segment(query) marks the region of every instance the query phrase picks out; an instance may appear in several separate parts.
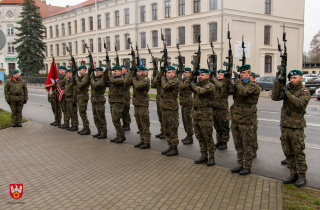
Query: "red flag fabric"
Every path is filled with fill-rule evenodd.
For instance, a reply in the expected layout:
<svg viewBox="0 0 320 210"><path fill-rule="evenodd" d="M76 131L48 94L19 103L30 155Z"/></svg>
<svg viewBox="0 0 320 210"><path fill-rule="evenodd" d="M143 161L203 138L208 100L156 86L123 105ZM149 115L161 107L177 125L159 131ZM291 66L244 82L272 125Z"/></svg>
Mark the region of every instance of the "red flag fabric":
<svg viewBox="0 0 320 210"><path fill-rule="evenodd" d="M58 85L58 76L56 64L53 61L52 63L48 75L46 83L45 88L50 96L53 94L54 94L54 86L55 84L59 93L59 99L61 102L61 98L64 93L65 92L61 90Z"/></svg>

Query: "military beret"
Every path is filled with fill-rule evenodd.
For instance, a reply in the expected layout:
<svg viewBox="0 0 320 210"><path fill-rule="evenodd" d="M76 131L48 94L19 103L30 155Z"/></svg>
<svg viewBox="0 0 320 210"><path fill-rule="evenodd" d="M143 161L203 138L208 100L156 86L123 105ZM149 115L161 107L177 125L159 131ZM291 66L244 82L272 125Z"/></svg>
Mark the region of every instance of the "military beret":
<svg viewBox="0 0 320 210"><path fill-rule="evenodd" d="M303 76L303 73L299 70L293 70L289 72L288 76L289 80L291 76L298 75Z"/></svg>
<svg viewBox="0 0 320 210"><path fill-rule="evenodd" d="M165 71L176 70L175 67L171 66L167 66L169 67L166 67Z"/></svg>
<svg viewBox="0 0 320 210"><path fill-rule="evenodd" d="M209 73L209 70L207 69L201 68L203 69L199 69L198 72L199 74L204 73Z"/></svg>
<svg viewBox="0 0 320 210"><path fill-rule="evenodd" d="M217 72L220 73L225 73L226 71L221 69Z"/></svg>
<svg viewBox="0 0 320 210"><path fill-rule="evenodd" d="M18 71L20 70L13 70L12 73L12 75L20 72Z"/></svg>
<svg viewBox="0 0 320 210"><path fill-rule="evenodd" d="M251 65L250 64L246 64L244 65L238 68L240 69L238 69L241 73L241 71L245 71L251 69Z"/></svg>
<svg viewBox="0 0 320 210"><path fill-rule="evenodd" d="M113 66L113 70L121 70L123 69L119 66Z"/></svg>
<svg viewBox="0 0 320 210"><path fill-rule="evenodd" d="M66 69L66 74L68 72L72 72L72 69Z"/></svg>
<svg viewBox="0 0 320 210"><path fill-rule="evenodd" d="M66 67L62 66L60 66L59 69L67 70Z"/></svg>
<svg viewBox="0 0 320 210"><path fill-rule="evenodd" d="M121 65L121 68L127 68L127 69L129 68L125 65Z"/></svg>
<svg viewBox="0 0 320 210"><path fill-rule="evenodd" d="M94 70L99 71L103 71L103 68L102 67L98 67Z"/></svg>
<svg viewBox="0 0 320 210"><path fill-rule="evenodd" d="M138 70L144 71L144 67L142 66L138 66L137 69Z"/></svg>
<svg viewBox="0 0 320 210"><path fill-rule="evenodd" d="M186 71L191 71L191 68L189 67L187 67L183 70Z"/></svg>
<svg viewBox="0 0 320 210"><path fill-rule="evenodd" d="M253 76L255 79L256 75L254 72L253 72L252 71L250 76Z"/></svg>
<svg viewBox="0 0 320 210"><path fill-rule="evenodd" d="M144 69L144 71L149 71L149 69L145 67L143 67Z"/></svg>
<svg viewBox="0 0 320 210"><path fill-rule="evenodd" d="M78 69L80 70L81 69L87 69L87 67L83 65L82 65L81 66L80 65Z"/></svg>

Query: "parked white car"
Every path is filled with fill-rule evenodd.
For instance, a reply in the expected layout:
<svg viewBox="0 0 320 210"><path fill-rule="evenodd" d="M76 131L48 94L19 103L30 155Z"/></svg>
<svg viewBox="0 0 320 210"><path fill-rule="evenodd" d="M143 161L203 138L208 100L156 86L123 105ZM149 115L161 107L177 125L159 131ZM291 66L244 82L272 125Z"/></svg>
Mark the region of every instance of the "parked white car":
<svg viewBox="0 0 320 210"><path fill-rule="evenodd" d="M315 93L316 96L319 101L320 99L320 88L318 88Z"/></svg>
<svg viewBox="0 0 320 210"><path fill-rule="evenodd" d="M302 82L304 87L305 87L305 83L309 80L316 77L320 77L320 74L305 74L304 73Z"/></svg>

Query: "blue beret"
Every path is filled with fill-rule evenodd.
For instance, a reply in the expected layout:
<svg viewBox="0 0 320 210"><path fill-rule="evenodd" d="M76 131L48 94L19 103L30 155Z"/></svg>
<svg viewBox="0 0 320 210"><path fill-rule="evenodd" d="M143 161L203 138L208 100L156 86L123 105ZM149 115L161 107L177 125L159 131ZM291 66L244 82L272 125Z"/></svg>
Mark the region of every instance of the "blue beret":
<svg viewBox="0 0 320 210"><path fill-rule="evenodd" d="M129 68L125 65L121 65L121 68L127 68L127 69Z"/></svg>
<svg viewBox="0 0 320 210"><path fill-rule="evenodd" d="M167 66L169 67L166 67L165 71L176 70L175 67L171 66Z"/></svg>
<svg viewBox="0 0 320 210"><path fill-rule="evenodd" d="M119 66L115 66L114 65L113 70L121 70L123 69Z"/></svg>
<svg viewBox="0 0 320 210"><path fill-rule="evenodd" d="M68 72L72 72L72 69L66 69L66 74Z"/></svg>
<svg viewBox="0 0 320 210"><path fill-rule="evenodd" d="M60 66L59 69L67 70L66 67L62 66Z"/></svg>
<svg viewBox="0 0 320 210"><path fill-rule="evenodd" d="M246 64L244 65L238 68L240 69L238 69L241 73L241 71L245 71L251 69L251 65L250 64Z"/></svg>
<svg viewBox="0 0 320 210"><path fill-rule="evenodd" d="M12 73L12 75L20 72L18 71L20 70L13 70Z"/></svg>
<svg viewBox="0 0 320 210"><path fill-rule="evenodd" d="M220 73L225 73L226 71L221 69L217 72Z"/></svg>
<svg viewBox="0 0 320 210"><path fill-rule="evenodd" d="M103 71L103 68L102 67L98 67L94 70L99 71Z"/></svg>
<svg viewBox="0 0 320 210"><path fill-rule="evenodd" d="M191 71L191 68L189 67L187 67L183 70L186 71Z"/></svg>
<svg viewBox="0 0 320 210"><path fill-rule="evenodd" d="M201 73L207 73L211 72L207 69L202 68L198 70L199 75Z"/></svg>
<svg viewBox="0 0 320 210"><path fill-rule="evenodd" d="M87 69L87 67L83 65L82 65L80 66L79 66L78 70L83 69Z"/></svg>
<svg viewBox="0 0 320 210"><path fill-rule="evenodd" d="M289 72L288 76L289 80L291 76L298 75L303 76L303 73L299 70L293 70Z"/></svg>

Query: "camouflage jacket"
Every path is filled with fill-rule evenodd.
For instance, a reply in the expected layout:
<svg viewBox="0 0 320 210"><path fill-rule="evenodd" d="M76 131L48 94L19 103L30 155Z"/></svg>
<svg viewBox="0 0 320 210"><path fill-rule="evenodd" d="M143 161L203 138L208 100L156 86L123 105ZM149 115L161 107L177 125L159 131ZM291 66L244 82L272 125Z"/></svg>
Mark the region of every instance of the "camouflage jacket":
<svg viewBox="0 0 320 210"><path fill-rule="evenodd" d="M65 90L66 79L66 75L64 74L65 75L59 76L58 81L58 85L62 91Z"/></svg>
<svg viewBox="0 0 320 210"><path fill-rule="evenodd" d="M306 127L306 121L303 116L306 114L306 108L308 104L311 99L311 96L309 90L303 86L302 82L292 87L289 83L287 86L289 90L285 92L281 90L282 85L276 77L274 84L271 98L276 101L283 100L283 105L281 111L281 127L297 128L301 128Z"/></svg>
<svg viewBox="0 0 320 210"><path fill-rule="evenodd" d="M162 93L163 95L163 90L161 84L161 77L159 73L155 78L152 79L151 86L152 88L156 88L157 90L156 100L159 104L161 97Z"/></svg>
<svg viewBox="0 0 320 210"><path fill-rule="evenodd" d="M76 102L77 100L76 101L77 93L77 87L74 82L74 78L71 77L70 79L66 78L65 89L65 93L64 93L66 97L66 101L71 101Z"/></svg>
<svg viewBox="0 0 320 210"><path fill-rule="evenodd" d="M212 82L215 86L216 87L215 92L212 96L212 107L216 109L220 109L227 110L229 109L228 102L228 98L229 94L228 89L228 79L226 78L219 80L215 78Z"/></svg>
<svg viewBox="0 0 320 210"><path fill-rule="evenodd" d="M177 78L167 78L167 80L164 76L162 77L161 78L161 85L163 90L163 94L161 96L160 103L160 107L164 109L174 110L178 110L179 108L178 102L178 98L180 82Z"/></svg>
<svg viewBox="0 0 320 210"><path fill-rule="evenodd" d="M84 76L79 76L74 78L74 81L77 86L77 100L89 100L89 94L88 92L90 84L89 82L90 74L89 76L87 72Z"/></svg>
<svg viewBox="0 0 320 210"><path fill-rule="evenodd" d="M130 71L125 80L125 83L131 85L133 85L133 99L132 101L133 105L138 106L149 106L149 94L148 94L150 87L150 80L147 75L143 75L140 77L132 77L133 71Z"/></svg>
<svg viewBox="0 0 320 210"><path fill-rule="evenodd" d="M190 83L186 83L187 79L181 79L180 84L180 95L179 99L181 107L182 106L193 106L193 93L192 89L190 85Z"/></svg>
<svg viewBox="0 0 320 210"><path fill-rule="evenodd" d="M125 83L124 93L124 97L126 100L130 100L131 96L130 98L130 90L131 86L130 79L126 82ZM125 79L127 78L129 74L124 74L126 75L123 75L124 80L126 81Z"/></svg>
<svg viewBox="0 0 320 210"><path fill-rule="evenodd" d="M115 78L110 70L109 72L108 70L108 75L110 82L108 85L109 89L109 95L108 93L109 99L109 103L124 103L125 101L124 94L125 96L125 84L123 76L121 74L120 76Z"/></svg>
<svg viewBox="0 0 320 210"><path fill-rule="evenodd" d="M250 79L242 83L240 79L236 77L235 81L234 86L234 92L233 96L234 102L232 106L230 108L230 119L235 122L237 123L244 124L252 124L256 122L257 116L257 105L260 94L260 87L252 83Z"/></svg>
<svg viewBox="0 0 320 210"><path fill-rule="evenodd" d="M103 75L98 76L94 76L90 78L91 92L91 103L106 103L106 100L104 96L107 85L105 74ZM88 78L87 79L88 81Z"/></svg>
<svg viewBox="0 0 320 210"><path fill-rule="evenodd" d="M28 100L28 94L27 87L24 80L20 77L19 77L16 82L11 78L6 81L5 84L4 89L5 99L7 102L10 101L19 101Z"/></svg>

